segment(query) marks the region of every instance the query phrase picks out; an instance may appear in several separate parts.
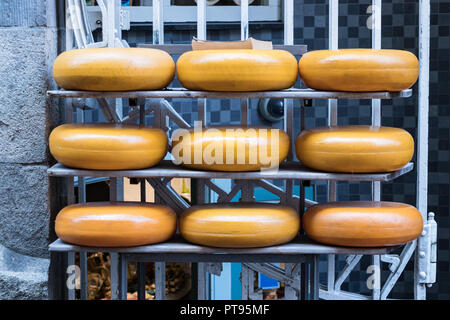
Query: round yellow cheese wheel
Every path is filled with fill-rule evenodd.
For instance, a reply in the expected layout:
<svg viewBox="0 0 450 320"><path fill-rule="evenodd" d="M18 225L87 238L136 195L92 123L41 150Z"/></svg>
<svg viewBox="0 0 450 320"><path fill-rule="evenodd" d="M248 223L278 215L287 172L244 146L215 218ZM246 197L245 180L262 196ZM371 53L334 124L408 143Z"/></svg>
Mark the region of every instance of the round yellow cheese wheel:
<svg viewBox="0 0 450 320"><path fill-rule="evenodd" d="M299 216L295 210L289 207L285 207L278 205L252 203L254 204L236 203L229 203L227 204L216 204L197 206L190 208L181 215L180 220L180 233L187 241L202 245L217 247L231 247L235 248L258 247L265 247L285 243L291 241L298 234L300 226L300 220Z"/></svg>
<svg viewBox="0 0 450 320"><path fill-rule="evenodd" d="M170 84L174 77L175 71L175 63L169 54L162 50L141 48L90 48L67 51L58 56L53 65L53 75L56 82L59 86L67 90L102 91L126 91L155 90L164 88Z"/></svg>
<svg viewBox="0 0 450 320"><path fill-rule="evenodd" d="M116 124L96 123L94 124L66 124L59 126L52 131L49 138L49 145L50 151L54 158L65 166L77 168L97 170L116 170L139 169L150 167L159 163L164 157L167 152L168 146L168 138L163 130L133 125Z"/></svg>
<svg viewBox="0 0 450 320"><path fill-rule="evenodd" d="M61 210L56 218L55 225L55 232L62 241L69 243L85 246L110 247L122 247L143 245L157 243L165 241L171 238L175 232L177 219L176 215L170 208L160 205L146 203L132 202L93 202L89 203L71 205Z"/></svg>
<svg viewBox="0 0 450 320"><path fill-rule="evenodd" d="M289 149L289 138L283 130L277 129L258 127L237 127L230 126L226 127L219 127L203 128L203 130L189 129L191 130L182 129L175 131L172 137L172 148L171 152L176 164L180 164L192 169L218 171L254 171L271 168L277 168L282 161L287 157Z"/></svg>
<svg viewBox="0 0 450 320"><path fill-rule="evenodd" d="M294 85L298 77L297 62L296 58L289 52L280 50L259 50L237 49L227 49L225 50L202 50L186 52L181 56L177 62L177 78L185 88L192 90L209 91L238 91L236 92L279 90L290 88Z"/></svg>
<svg viewBox="0 0 450 320"><path fill-rule="evenodd" d="M299 160L305 165L313 169L330 172L367 173L388 172L398 170L407 164L412 158L414 151L414 141L411 135L403 129L387 127L363 126L338 126L336 127L322 127L305 130L298 135L295 141L296 154Z"/></svg>
<svg viewBox="0 0 450 320"><path fill-rule="evenodd" d="M303 223L303 227L308 237L318 242L332 245L358 247L377 247L399 245L414 240L421 234L423 226L422 216L416 208L406 204L390 202L352 201L350 202L334 202L316 205L308 209L305 213L302 219Z"/></svg>
<svg viewBox="0 0 450 320"><path fill-rule="evenodd" d="M397 50L347 49L339 50L321 50L308 52L300 58L299 66L300 76L305 84L309 87L316 90L333 91L367 92L384 91L399 91L407 89L414 85L417 80L419 72L419 65L418 60L415 55L407 51Z"/></svg>

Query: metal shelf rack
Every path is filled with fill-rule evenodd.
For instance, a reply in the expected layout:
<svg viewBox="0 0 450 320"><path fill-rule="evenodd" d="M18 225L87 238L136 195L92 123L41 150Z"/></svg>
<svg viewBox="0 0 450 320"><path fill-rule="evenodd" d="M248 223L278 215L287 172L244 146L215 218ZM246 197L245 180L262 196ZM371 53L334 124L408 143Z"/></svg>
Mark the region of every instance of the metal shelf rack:
<svg viewBox="0 0 450 320"><path fill-rule="evenodd" d="M303 279L291 282L289 288L296 293L289 298L309 297L313 299L319 299L318 262L320 254L334 255L341 254L354 256L369 255L386 255L392 252L394 248L348 248L327 246L315 243L302 237L293 242L285 245L266 248L248 249L229 249L211 248L189 244L179 238L167 243L129 248L93 248L76 246L64 243L58 240L50 245L50 252L79 252L83 257L88 252L110 252L113 258L110 263L117 264L111 269L118 274L111 275L112 288L117 291L111 298L125 299L127 283L121 280L125 278L128 260L143 263L151 261L161 265L160 270L164 269L161 264L171 261L179 261L200 262L205 264L203 273L211 272L211 267L220 270L220 262L247 262L243 267L251 269L255 263L285 262L295 264L291 271L294 278L304 273ZM235 190L249 188L242 181L249 180L275 187L266 180L307 181L376 181L381 182L390 181L411 171L414 167L413 163L409 163L399 170L393 172L370 174L329 173L312 170L294 161L286 161L275 171L239 172L222 172L191 170L175 165L170 161L165 160L155 167L140 170L104 171L68 168L58 163L48 169L48 175L55 177L77 177L81 180L85 177L109 177L112 181L124 177L145 179L149 182L165 203L171 204L175 211L182 212L189 205L168 187L168 181L160 178L186 177L193 179L234 179L240 181ZM158 91L134 92L91 92L58 90L47 92L51 98L87 98L104 99L105 109L115 112L108 104L106 98L116 97L139 98L205 98L218 97L222 98L239 97L247 97L248 93L220 92L200 92L181 89L169 89ZM412 90L397 92L353 93L345 92L321 92L308 89L292 89L282 91L249 93L253 97L271 97L306 100L315 99L327 99L328 97L361 99L401 97L406 98L412 96ZM301 201L293 205L298 209L316 204L301 197L292 196L292 201ZM86 296L86 281L81 281L82 296ZM199 290L199 297L206 298L206 286ZM147 104L140 104L139 114L143 116ZM161 287L156 294L157 299L165 298ZM278 270L267 270L276 278ZM157 280L158 284L164 281L161 273ZM249 297L256 295L249 290ZM82 270L82 279L87 277ZM229 199L229 194L223 194ZM237 194L233 190L230 194ZM213 187L211 181L208 185ZM114 117L119 118L118 114Z"/></svg>
<svg viewBox="0 0 450 320"><path fill-rule="evenodd" d="M56 90L48 91L48 96L55 98L148 98L163 98L167 99L172 98L210 99L240 99L263 98L286 99L303 99L307 100L318 99L384 99L407 98L412 96L412 89L405 90L397 92L336 92L318 91L310 89L295 89L295 88L279 91L247 92L219 92L197 91L192 91L182 88L168 88L164 90L152 91L116 92L71 91L61 90Z"/></svg>
<svg viewBox="0 0 450 320"><path fill-rule="evenodd" d="M74 252L80 252L81 282L81 299L87 299L87 280L86 251L110 251L111 265L112 299L126 298L126 278L120 275L125 272L127 261L137 261L139 278L143 279L144 262L155 261L156 299L165 299L165 262L174 259L186 261L198 261L198 299L207 299L208 274L220 274L222 261L234 261L239 256L242 263L242 299L261 299L261 292L252 287L256 272L261 272L285 283L285 299L298 299L307 297L329 299L386 299L415 251L415 279L414 298L426 299L426 287L435 282L436 242L434 215L427 212L427 190L429 43L430 3L425 0L419 0L419 58L420 62L417 153L417 206L424 219L424 233L416 240L402 246L400 255L391 251L398 248L344 248L319 245L301 238L289 244L267 248L241 250L209 248L187 244L178 238L168 243L132 248L88 248L64 244L58 240L49 246L53 254L64 252L68 253L68 265L76 264ZM155 201L168 203L179 213L189 205L168 186L171 177L192 177L195 183L195 200L197 204L206 202L206 188L210 189L219 195L218 202L228 202L241 190L241 201L253 201L253 187L257 185L280 197L280 202L297 208L300 212L315 203L305 199L304 182L312 180L328 180L328 201L335 201L337 196L336 181L372 181L372 199L378 202L381 198L381 182L392 180L412 170L412 162L398 172L366 175L358 175L326 173L313 171L292 162L294 158L291 150L286 164L276 173L226 173L191 171L165 163L153 168L142 170L107 172L71 169L58 164L48 169L49 176L66 177L68 190L73 190L73 177L78 176L79 202L85 202L84 176L110 176L110 198L114 201L123 200L120 177L135 177L147 180L155 188ZM165 98L186 98L198 100L198 120L205 124L207 99L241 99L241 124L246 125L250 122L248 108L250 98L284 98L285 112L284 128L290 137L294 137L293 126L294 101L300 100L301 119L300 130L304 128L304 107L311 107L311 99L328 99L328 125L337 125L337 99L372 99L372 125L381 125L381 99L410 98L413 91L364 93L320 92L308 89L293 89L271 92L204 92L175 88L165 90L132 92L90 92L57 90L48 92L49 98L66 98L69 122L74 106L82 115L80 99L95 98L107 121L114 122L131 122L138 119L143 124L146 114L153 112L156 126L167 130L171 120L181 127L189 126ZM68 13L66 33L66 50L73 48L74 35L78 48L103 46L118 47L127 45L121 38L120 0L100 0L104 25L102 43L89 43L91 38L89 27L84 25L73 5L78 0L72 0L67 3ZM342 284L364 255L371 255L374 268L380 268L382 263L388 263L391 272L383 286L374 287L370 297L340 290ZM153 0L153 46L179 54L186 49L185 45L164 45L163 0ZM284 0L283 5L285 49L300 55L306 51L305 46L294 46L294 0ZM329 0L329 49L338 49L339 0ZM372 48L381 48L381 0L372 0L373 26L372 31ZM197 38L206 40L206 0L197 0ZM325 253L328 258L328 272L327 285L318 285L318 256ZM241 0L241 39L248 39L248 0ZM133 110L124 118L121 114L121 100L107 98L138 98L139 108ZM210 179L236 179L236 184L231 191L224 191ZM346 266L336 274L336 255L346 255ZM300 196L293 195L293 180L300 180ZM286 269L280 269L267 262L286 260ZM280 188L270 183L268 180L284 180L284 187ZM145 201L145 184L141 182L141 201ZM137 293L140 298L144 297L142 280ZM74 289L68 289L68 298L73 299L76 295ZM68 204L74 203L73 194L68 192ZM376 283L381 283L380 273L374 275Z"/></svg>
<svg viewBox="0 0 450 320"><path fill-rule="evenodd" d="M172 163L171 161L163 160L160 164L152 168L137 170L113 171L103 171L76 169L66 167L59 163L51 167L47 171L49 176L70 177L118 177L139 178L182 178L205 179L227 179L250 180L264 179L277 180L290 180L327 181L331 180L336 181L379 181L386 182L391 181L413 170L414 164L409 163L399 170L392 172L383 173L365 174L331 173L316 171L305 167L296 162L289 162L282 164L278 170L274 171L234 172L226 172L204 171L185 169Z"/></svg>
<svg viewBox="0 0 450 320"><path fill-rule="evenodd" d="M178 236L173 240L159 244L134 247L86 247L67 244L58 239L49 246L51 252L79 252L83 257L88 252L109 252L112 256L117 255L117 259L112 259L111 274L111 288L117 292L117 298L126 300L127 282L121 279L127 279L127 262L140 262L138 263L152 262L163 264L167 262L176 262L185 261L201 263L212 263L235 262L257 264L283 261L283 262L310 266L308 278L312 290L302 293L306 296L310 296L313 299L319 299L318 264L320 254L344 254L348 255L363 254L388 254L394 251L398 247L370 248L359 248L337 247L322 245L300 237L287 244L263 248L238 249L224 248L214 248L190 244ZM156 293L158 300L165 297L161 294L164 278L159 278L156 285L158 289ZM86 276L82 275L81 287L82 295L86 296L87 285ZM306 289L301 284L300 280L290 285L300 292ZM142 299L146 295L141 288L138 292L138 299ZM294 274L301 271L293 269ZM264 269L264 264L259 266Z"/></svg>

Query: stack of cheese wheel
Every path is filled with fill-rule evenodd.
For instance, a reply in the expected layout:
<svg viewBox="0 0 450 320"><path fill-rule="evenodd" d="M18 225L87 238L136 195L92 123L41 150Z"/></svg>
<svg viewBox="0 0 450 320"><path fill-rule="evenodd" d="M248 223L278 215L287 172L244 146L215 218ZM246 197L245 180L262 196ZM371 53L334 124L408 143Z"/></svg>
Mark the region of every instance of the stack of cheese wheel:
<svg viewBox="0 0 450 320"><path fill-rule="evenodd" d="M277 245L291 241L298 234L300 226L300 219L296 211L289 207L285 207L278 205L251 203L253 204L237 203L228 203L230 204L212 205L205 205L192 207L183 213L180 219L180 232L183 237L190 242L197 244L216 247L226 247L239 248L262 247Z"/></svg>
<svg viewBox="0 0 450 320"><path fill-rule="evenodd" d="M90 48L88 49L71 50L65 52L58 56L54 63L53 70L54 79L60 87L69 90L104 91L124 91L155 90L163 88L169 85L174 78L175 70L175 63L169 54L164 51L155 49L133 48Z"/></svg>
<svg viewBox="0 0 450 320"><path fill-rule="evenodd" d="M297 157L306 166L320 171L350 173L378 173L399 170L411 160L414 152L414 141L410 134L403 129L369 126L338 126L316 128L304 131L296 138L295 145ZM309 237L319 242L333 245L370 247L398 245L413 240L421 234L423 224L421 214L413 207L405 204L385 202L334 202L311 207L305 214L303 218L304 229ZM330 91L367 92L386 91L400 91L410 88L417 80L419 72L418 60L411 52L395 50L347 49L345 50L323 50L309 52L302 57L299 63L300 76L305 84L312 89Z"/></svg>
<svg viewBox="0 0 450 320"><path fill-rule="evenodd" d="M297 60L292 54L286 51L278 50L225 49L223 50L202 50L186 52L179 59L177 63L177 78L185 88L192 90L213 91L239 91L243 92L254 91L283 90L292 87L295 83L298 77Z"/></svg>
<svg viewBox="0 0 450 320"><path fill-rule="evenodd" d="M325 244L342 246L363 247L378 247L399 245L414 240L421 234L423 226L422 216L415 207L405 204L389 202L352 201L354 202L335 202L316 205L308 209L303 216L303 227L306 233L311 239Z"/></svg>
<svg viewBox="0 0 450 320"><path fill-rule="evenodd" d="M158 164L164 157L167 152L168 146L168 138L163 130L134 125L114 124L97 123L95 124L64 124L54 129L50 135L49 140L50 151L54 158L64 165L70 167L95 170L126 170L147 168Z"/></svg>
<svg viewBox="0 0 450 320"><path fill-rule="evenodd" d="M298 135L295 142L296 153L299 160L305 165L313 169L330 172L363 173L374 173L394 171L400 169L410 161L414 152L414 141L411 135L406 131L402 129L387 127L365 126L339 126L335 127L322 127L305 130Z"/></svg>
<svg viewBox="0 0 450 320"><path fill-rule="evenodd" d="M399 50L346 49L340 50L322 50L309 52L302 56L299 63L299 67L300 77L307 86L315 90L334 91L366 92L387 91L400 91L410 88L417 80L419 72L419 65L418 60L415 55L407 51Z"/></svg>
<svg viewBox="0 0 450 320"><path fill-rule="evenodd" d="M279 129L256 127L215 127L189 130L181 129L175 132L172 137L172 148L171 152L175 162L191 169L223 171L254 171L277 167L287 156L289 149L289 138L285 132Z"/></svg>
<svg viewBox="0 0 450 320"><path fill-rule="evenodd" d="M304 131L295 139L296 153L300 161L305 165L314 169L331 172L360 173L374 173L394 171L400 169L410 161L414 152L414 141L410 134L402 129L384 127L362 126L341 126L316 128ZM338 202L318 205L311 207L305 214L303 218L304 229L310 238L319 242L332 245L363 247L374 247L398 245L415 239L420 233L422 229L422 219L420 213L413 207L405 204L384 202Z"/></svg>
<svg viewBox="0 0 450 320"><path fill-rule="evenodd" d="M164 206L146 203L130 202L94 202L90 203L78 204L69 206L60 211L55 222L55 231L59 238L65 242L83 246L102 247L123 247L144 245L162 242L171 238L175 232L177 223L176 214L169 208Z"/></svg>

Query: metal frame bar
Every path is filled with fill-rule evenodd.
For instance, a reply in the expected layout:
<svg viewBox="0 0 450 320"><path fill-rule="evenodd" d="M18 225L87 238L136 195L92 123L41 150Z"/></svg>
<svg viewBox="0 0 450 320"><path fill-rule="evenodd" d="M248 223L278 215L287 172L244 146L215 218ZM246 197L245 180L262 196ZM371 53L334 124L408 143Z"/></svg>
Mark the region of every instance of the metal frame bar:
<svg viewBox="0 0 450 320"><path fill-rule="evenodd" d="M329 49L333 50L337 50L338 48L339 10L339 0L329 0ZM337 115L338 100L334 99L328 99L328 126L336 126L338 123L338 113ZM335 275L335 262L336 258L335 255L329 255L327 258L328 266L328 270L327 279L328 289L334 291ZM337 181L328 181L328 201L337 201Z"/></svg>
<svg viewBox="0 0 450 320"><path fill-rule="evenodd" d="M207 26L206 5L206 0L196 0L197 2L197 39L202 40L206 40L207 38Z"/></svg>
<svg viewBox="0 0 450 320"><path fill-rule="evenodd" d="M163 9L164 9L163 0L153 0L153 44L163 44L164 42L164 30Z"/></svg>
<svg viewBox="0 0 450 320"><path fill-rule="evenodd" d="M420 66L419 83L418 116L418 136L417 159L417 178L416 201L416 205L422 216L425 225L428 219L428 142L429 120L429 83L430 39L430 1L424 0L419 0L419 58ZM415 287L414 294L416 299L426 299L426 287L424 283L421 283L419 275L420 257L416 251L415 262L415 274L414 281ZM418 242L419 248L423 241L425 241L424 237L419 237Z"/></svg>
<svg viewBox="0 0 450 320"><path fill-rule="evenodd" d="M329 49L334 50L338 49L339 7L339 0L329 0ZM336 126L338 122L338 116L337 112L338 102L336 99L328 99L328 126ZM330 255L327 257L328 265L328 273L327 278L328 288L334 291L335 273L335 255ZM328 201L337 201L337 185L336 181L328 181Z"/></svg>
<svg viewBox="0 0 450 320"><path fill-rule="evenodd" d="M372 25L372 49L381 49L381 42L382 8L382 0L372 0L372 6L371 11L373 24ZM375 270L380 270L380 272L376 271L373 276L376 277L374 282L375 284L372 290L372 298L375 300L379 300L381 296L380 295L380 289L379 285L381 282L381 263L380 256L376 255L372 257L372 264L375 268ZM373 99L371 103L372 105L372 126L381 126L381 100L377 99ZM381 183L378 181L372 183L372 201L381 201Z"/></svg>
<svg viewBox="0 0 450 320"><path fill-rule="evenodd" d="M284 0L266 0L260 5L251 5L252 9L249 13L249 20L258 22L262 21L272 22L279 21L282 16L280 5ZM168 1L163 5L166 13L165 21L172 23L197 22L195 14L197 9L193 0L191 5L187 5L179 6ZM212 17L211 21L224 23L231 22L239 22L240 10L240 6L226 6L219 4L212 6L207 5L208 11L208 15ZM146 24L151 22L152 8L150 5L136 7L132 6L125 9L129 12L130 22L135 22L141 24ZM94 6L88 6L88 11L90 15L89 19L91 24L95 23L99 17L98 13L99 9Z"/></svg>
<svg viewBox="0 0 450 320"><path fill-rule="evenodd" d="M72 244L66 243L59 239L49 245L50 252L68 252L72 251L77 252L85 251L94 252L112 252L124 254L144 254L179 255L186 254L199 255L198 259L208 259L213 256L215 261L229 261L230 257L241 258L244 263L254 256L278 256L295 257L298 255L333 254L353 255L372 254L390 254L399 248L399 246L389 247L373 247L369 248L353 247L339 247L321 244L315 242L303 236L299 236L289 243L269 247L247 248L219 248L197 245L188 242L182 239L180 235L175 235L173 239L167 242L150 245L131 247L85 247ZM294 259L287 262L296 261ZM165 261L163 260L154 260L157 261ZM270 261L281 262L275 260Z"/></svg>
<svg viewBox="0 0 450 320"><path fill-rule="evenodd" d="M385 182L390 181L411 171L414 166L412 162L408 164L400 170L388 173L362 174L330 173L314 171L295 162L288 162L281 165L278 171L230 172L203 171L186 169L175 165L169 160L163 160L159 165L148 169L113 171L103 171L91 170L68 168L59 163L47 169L48 176L74 176L97 177L113 177L150 178L154 179L167 177L180 178L221 179L254 180L264 179L281 180L296 180L319 181L335 180L336 181L381 181Z"/></svg>
<svg viewBox="0 0 450 320"><path fill-rule="evenodd" d="M297 89L295 88L279 91L245 92L221 92L199 91L192 91L182 88L169 88L164 90L152 91L113 92L72 91L60 90L51 90L46 93L53 98L146 98L175 98L198 99L204 98L215 99L240 99L263 98L286 99L304 99L308 100L317 99L384 99L407 98L412 97L412 90L410 89L397 92L335 92L317 91L310 89Z"/></svg>
<svg viewBox="0 0 450 320"><path fill-rule="evenodd" d="M241 10L241 40L245 40L248 39L249 35L249 9L248 0L241 0L241 6L240 4Z"/></svg>

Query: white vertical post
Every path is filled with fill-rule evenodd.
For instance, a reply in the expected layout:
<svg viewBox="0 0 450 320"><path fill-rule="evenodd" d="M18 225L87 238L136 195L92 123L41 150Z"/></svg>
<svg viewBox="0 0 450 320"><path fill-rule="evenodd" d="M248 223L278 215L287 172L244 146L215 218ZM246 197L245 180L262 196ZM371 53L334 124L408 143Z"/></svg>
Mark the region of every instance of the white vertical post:
<svg viewBox="0 0 450 320"><path fill-rule="evenodd" d="M382 4L382 0L372 0L372 23L372 49L381 49L381 34ZM379 126L381 125L381 101L375 98L372 102L372 125Z"/></svg>
<svg viewBox="0 0 450 320"><path fill-rule="evenodd" d="M338 32L339 4L339 0L329 0L329 46L330 50L338 50ZM328 126L337 126L337 99L328 99ZM330 180L329 185L329 201L336 201L336 182Z"/></svg>
<svg viewBox="0 0 450 320"><path fill-rule="evenodd" d="M338 29L339 23L338 25L339 13L339 0L329 0L329 50L338 50ZM328 104L328 123L331 127L337 125L337 99L329 99Z"/></svg>
<svg viewBox="0 0 450 320"><path fill-rule="evenodd" d="M248 4L248 0L241 0L241 40L245 40L248 39L249 35L249 31L248 14L249 7Z"/></svg>
<svg viewBox="0 0 450 320"><path fill-rule="evenodd" d="M163 0L153 0L153 44L163 44L164 42L164 30L163 9Z"/></svg>
<svg viewBox="0 0 450 320"><path fill-rule="evenodd" d="M334 50L338 49L338 32L339 22L338 24L339 16L339 0L329 0L329 49Z"/></svg>
<svg viewBox="0 0 450 320"><path fill-rule="evenodd" d="M338 50L338 32L339 4L339 0L329 0L329 46L330 50ZM328 126L337 126L337 99L328 99ZM330 180L329 185L329 201L336 201L336 182Z"/></svg>
<svg viewBox="0 0 450 320"><path fill-rule="evenodd" d="M382 16L382 0L372 0L371 12L372 16L372 48L375 49L381 49L381 38Z"/></svg>
<svg viewBox="0 0 450 320"><path fill-rule="evenodd" d="M285 0L284 5L284 45L294 45L294 0ZM293 99L284 99L284 115L284 128L288 135L292 139L294 135L293 132ZM292 147L289 152L288 159L292 160L293 156ZM292 146L294 141L291 141Z"/></svg>
<svg viewBox="0 0 450 320"><path fill-rule="evenodd" d="M372 49L381 49L381 40L382 0L372 0L371 12L372 16ZM372 298L375 300L379 300L381 296L381 288L379 288L381 281L381 273L380 269L381 265L381 260L379 255L373 255L372 258L372 264L376 269L375 275L378 279L375 279L375 285L372 291ZM372 126L381 126L381 100L377 99L372 99ZM378 181L372 183L372 201L381 201L381 183Z"/></svg>
<svg viewBox="0 0 450 320"><path fill-rule="evenodd" d="M426 0L419 0L419 57L420 63L419 86L418 111L418 131L417 166L417 178L416 201L416 206L422 215L424 223L426 223L428 214L427 212L428 190L428 153L429 97L429 70L430 48L430 1ZM418 262L419 258L416 250L415 263L415 275L414 279L415 285L415 299L426 299L426 288L425 284L419 282L419 277ZM418 243L425 241L424 237L418 237Z"/></svg>
<svg viewBox="0 0 450 320"><path fill-rule="evenodd" d="M65 6L66 10L65 19L65 44L66 42L65 49L66 51L71 50L73 47L73 39L74 33L73 33L71 20L69 6L69 1L65 0Z"/></svg>
<svg viewBox="0 0 450 320"><path fill-rule="evenodd" d="M249 27L248 16L249 4L248 0L241 0L241 40L246 40L249 36ZM243 186L241 190L241 200L247 202L252 201L253 197L253 188L252 184L248 181L241 181ZM248 110L250 106L250 102L248 98L246 99L241 99L241 125L247 127L249 122L249 114ZM240 280L243 282L245 282L249 279L245 278Z"/></svg>
<svg viewBox="0 0 450 320"><path fill-rule="evenodd" d="M372 49L381 49L381 30L382 8L382 0L372 0L371 12L372 16ZM377 99L372 99L372 126L381 126L381 100ZM372 197L373 201L381 201L381 187L380 182L374 182L372 185Z"/></svg>
<svg viewBox="0 0 450 320"><path fill-rule="evenodd" d="M120 31L119 17L120 11L120 7L118 13L115 11L117 11L116 2L118 1L120 5L121 2L117 0L108 0L107 5L107 17L108 15L107 24L107 45L110 49L116 47L116 36L118 36ZM118 25L119 29L116 29Z"/></svg>
<svg viewBox="0 0 450 320"><path fill-rule="evenodd" d="M293 45L294 43L294 1L292 0L285 0L284 3L284 44L287 45Z"/></svg>
<svg viewBox="0 0 450 320"><path fill-rule="evenodd" d="M207 31L206 24L207 26L206 7L206 0L197 0L197 38L200 40L206 40L207 36Z"/></svg>
<svg viewBox="0 0 450 320"><path fill-rule="evenodd" d="M339 0L329 0L329 50L337 50L338 46L339 10ZM336 99L328 99L328 126L336 126L338 121L337 108L338 103ZM328 267L327 282L328 290L334 290L335 276L335 255L328 255ZM328 181L328 201L337 201L337 194L336 181Z"/></svg>
<svg viewBox="0 0 450 320"><path fill-rule="evenodd" d="M338 50L338 31L339 23L338 25L339 17L339 0L329 0L329 50ZM337 99L329 99L328 104L328 123L331 127L337 125Z"/></svg>
<svg viewBox="0 0 450 320"><path fill-rule="evenodd" d="M197 38L201 40L207 40L207 29L206 4L206 0L197 0ZM206 270L206 263L200 261L198 264L198 300L207 300L209 283L209 279L208 274ZM206 110L207 98L203 99L198 99L197 103L198 109L198 119L203 127L206 126ZM204 180L198 179L197 182L197 190L198 196L197 200L201 203L205 203L205 196L206 190Z"/></svg>
<svg viewBox="0 0 450 320"><path fill-rule="evenodd" d="M197 38L201 40L207 40L207 28L206 5L206 0L197 0ZM201 121L202 126L206 126L206 110L207 98L203 99L198 99L198 120ZM203 191L204 193L204 188Z"/></svg>
<svg viewBox="0 0 450 320"><path fill-rule="evenodd" d="M284 45L294 45L294 0L284 0ZM294 101L291 99L284 99L284 129L290 138L291 145L294 145L294 138L295 136L293 131L294 109ZM293 180L284 181L285 185L285 193L286 197L285 201L285 205L291 205L292 201L293 189ZM288 160L293 160L293 148L290 148L288 155Z"/></svg>
<svg viewBox="0 0 450 320"><path fill-rule="evenodd" d="M241 196L240 201L249 202L255 201L254 200L254 195L253 184L251 181L247 180L241 180L238 182L242 185L241 192ZM249 125L250 121L250 115L249 111L250 105L250 101L248 98L244 98L240 100L241 106L241 125L242 127L246 127ZM245 280L243 279L242 281L248 281L247 277Z"/></svg>
<svg viewBox="0 0 450 320"><path fill-rule="evenodd" d="M106 23L103 24L107 26L107 33L106 31L107 38L106 40L108 48L122 47L121 37L122 38L121 32L120 21L121 0L107 0L107 16ZM122 99L110 99L110 105L116 110L116 114L119 116L119 120L121 120L123 116ZM105 39L102 40L105 41Z"/></svg>

